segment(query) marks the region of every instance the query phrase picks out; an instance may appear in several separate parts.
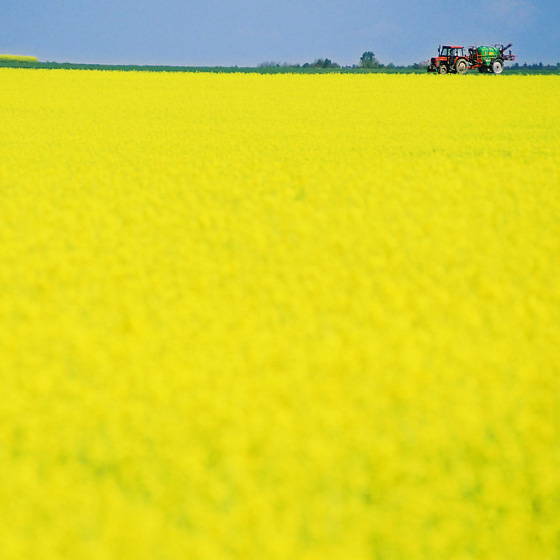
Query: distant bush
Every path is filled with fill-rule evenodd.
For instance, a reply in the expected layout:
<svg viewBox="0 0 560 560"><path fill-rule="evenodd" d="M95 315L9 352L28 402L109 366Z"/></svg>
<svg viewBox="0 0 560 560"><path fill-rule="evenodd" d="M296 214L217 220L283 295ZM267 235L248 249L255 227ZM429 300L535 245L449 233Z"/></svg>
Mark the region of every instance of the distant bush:
<svg viewBox="0 0 560 560"><path fill-rule="evenodd" d="M265 62L258 63L257 68L299 68L300 66L299 64L295 64L286 62L281 63L272 61L265 61Z"/></svg>
<svg viewBox="0 0 560 560"><path fill-rule="evenodd" d="M16 63L18 62L33 63L37 63L38 61L37 57L29 56L10 55L4 54L0 54L0 62L12 62Z"/></svg>
<svg viewBox="0 0 560 560"><path fill-rule="evenodd" d="M340 68L340 65L334 62L327 58L323 59L317 59L312 63L307 63L303 64L302 68Z"/></svg>

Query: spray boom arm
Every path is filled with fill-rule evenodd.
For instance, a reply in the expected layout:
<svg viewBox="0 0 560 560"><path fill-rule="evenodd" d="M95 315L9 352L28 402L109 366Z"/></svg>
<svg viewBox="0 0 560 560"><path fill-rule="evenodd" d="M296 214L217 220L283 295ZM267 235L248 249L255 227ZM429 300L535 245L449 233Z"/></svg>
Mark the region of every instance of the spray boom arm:
<svg viewBox="0 0 560 560"><path fill-rule="evenodd" d="M513 46L513 43L509 43L507 46L500 48L500 50L502 54L508 49Z"/></svg>

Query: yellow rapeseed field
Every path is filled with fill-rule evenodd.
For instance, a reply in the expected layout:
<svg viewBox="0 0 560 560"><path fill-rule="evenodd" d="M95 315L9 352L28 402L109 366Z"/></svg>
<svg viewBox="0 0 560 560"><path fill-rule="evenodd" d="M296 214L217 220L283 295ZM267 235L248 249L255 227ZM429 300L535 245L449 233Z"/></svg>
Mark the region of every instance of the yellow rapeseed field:
<svg viewBox="0 0 560 560"><path fill-rule="evenodd" d="M295 75L188 74L0 69L0 560L439 560L554 560L560 557L560 80L559 76Z"/></svg>

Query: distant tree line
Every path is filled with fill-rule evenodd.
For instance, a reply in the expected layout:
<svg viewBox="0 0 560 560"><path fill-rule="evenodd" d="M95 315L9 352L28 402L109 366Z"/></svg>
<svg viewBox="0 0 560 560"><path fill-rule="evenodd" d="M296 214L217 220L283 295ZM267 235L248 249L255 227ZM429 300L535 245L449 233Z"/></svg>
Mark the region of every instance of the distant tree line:
<svg viewBox="0 0 560 560"><path fill-rule="evenodd" d="M560 71L560 61L555 65L545 65L541 62L537 63L529 64L525 63L521 65L517 63L508 66L512 70L518 70L522 71L525 70L529 71L546 72L551 72Z"/></svg>
<svg viewBox="0 0 560 560"><path fill-rule="evenodd" d="M316 69L338 69L343 68L347 70L352 69L376 70L387 69L392 70L405 68L414 69L422 69L426 65L423 63L417 63L407 66L396 66L391 62L387 64L383 64L378 60L373 52L368 51L363 53L358 64L347 66L343 66L327 58L319 58L312 62L307 62L303 64L296 64L284 62L283 63L271 61L261 62L257 67L263 69L287 69L291 68Z"/></svg>
<svg viewBox="0 0 560 560"><path fill-rule="evenodd" d="M327 58L321 58L311 62L312 63L307 62L302 65L298 64L291 64L286 62L282 63L274 62L265 62L258 64L258 68L309 68L326 69L341 68L341 66Z"/></svg>
<svg viewBox="0 0 560 560"><path fill-rule="evenodd" d="M384 64L380 62L372 51L365 51L361 57L358 64L347 66L343 66L327 58L319 58L312 62L307 62L303 64L297 64L285 62L281 63L272 61L266 61L261 63L256 67L264 69L285 68L324 69L335 69L339 68L350 69L387 69L391 70L399 68L420 69L424 68L427 63L417 63L407 66L396 66L391 62Z"/></svg>
<svg viewBox="0 0 560 560"><path fill-rule="evenodd" d="M371 72L392 73L418 73L425 72L429 61L419 62L405 66L398 66L390 62L386 64L381 63L372 51L367 51L362 54L357 64L343 66L327 58L321 58L302 64L271 62L264 62L255 67L203 67L181 66L127 65L90 64L24 61L11 58L0 59L0 67L9 67L43 69L72 69L95 70L144 71L159 72L232 72L255 73L288 73L292 72L311 73L336 72L347 73L367 73ZM507 64L505 69L506 73L519 74L560 74L560 61L555 65L546 65L541 62L532 64Z"/></svg>
<svg viewBox="0 0 560 560"><path fill-rule="evenodd" d="M320 58L311 63L297 64L273 62L264 62L258 65L258 68L265 70L298 68L307 69L343 69L346 71L354 69L359 70L364 70L398 72L402 71L409 72L416 72L425 71L428 61L418 62L404 66L397 66L391 62L384 64L380 62L372 51L367 51L362 54L357 65L343 66L326 58ZM560 62L555 65L544 65L541 61L540 63L530 64L526 63L522 65L518 63L506 65L506 71L517 73L556 73L560 72Z"/></svg>

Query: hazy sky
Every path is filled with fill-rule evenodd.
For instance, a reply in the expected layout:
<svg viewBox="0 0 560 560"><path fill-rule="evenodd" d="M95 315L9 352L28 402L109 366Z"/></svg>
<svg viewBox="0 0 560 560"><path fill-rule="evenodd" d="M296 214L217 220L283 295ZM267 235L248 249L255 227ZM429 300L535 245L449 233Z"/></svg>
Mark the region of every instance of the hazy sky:
<svg viewBox="0 0 560 560"><path fill-rule="evenodd" d="M383 63L407 64L428 59L436 51L438 44L488 44L513 42L520 62L560 63L560 0L273 0L5 0L0 0L0 53L35 55L42 61L102 63L251 66L266 61L301 63L327 57L343 65L357 63L363 51L372 50Z"/></svg>

